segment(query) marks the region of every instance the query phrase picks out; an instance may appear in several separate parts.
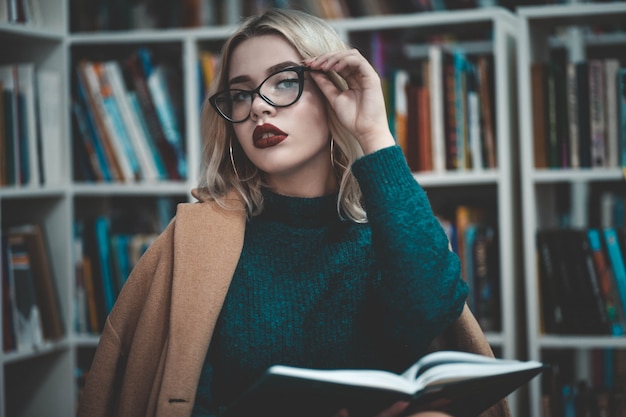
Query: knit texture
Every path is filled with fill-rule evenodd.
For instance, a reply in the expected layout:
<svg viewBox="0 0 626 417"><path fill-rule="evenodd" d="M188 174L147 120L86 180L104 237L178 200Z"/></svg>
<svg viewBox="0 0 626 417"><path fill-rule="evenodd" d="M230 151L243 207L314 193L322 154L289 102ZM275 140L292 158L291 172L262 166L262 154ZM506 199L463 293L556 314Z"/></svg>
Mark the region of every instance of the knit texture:
<svg viewBox="0 0 626 417"><path fill-rule="evenodd" d="M212 416L233 401L269 366L278 363L315 368L380 368L401 372L424 353L432 339L460 315L467 293L467 287L461 278L459 259L448 250L447 238L431 209L425 193L411 175L400 148L392 147L364 157L354 163L352 169L362 189L369 220L366 225L340 219L337 210L337 195L309 198L286 197L264 189L265 205L263 213L248 221L241 257L217 324L198 387L194 416Z"/></svg>

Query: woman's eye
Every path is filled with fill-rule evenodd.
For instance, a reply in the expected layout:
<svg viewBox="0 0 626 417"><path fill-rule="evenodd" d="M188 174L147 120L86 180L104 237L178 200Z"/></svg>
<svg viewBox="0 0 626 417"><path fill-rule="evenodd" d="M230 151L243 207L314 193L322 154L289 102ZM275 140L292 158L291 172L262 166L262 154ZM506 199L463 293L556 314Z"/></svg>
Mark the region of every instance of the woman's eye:
<svg viewBox="0 0 626 417"><path fill-rule="evenodd" d="M240 91L238 92L234 92L231 96L231 101L234 103L242 102L247 100L249 96L249 93L244 91Z"/></svg>
<svg viewBox="0 0 626 417"><path fill-rule="evenodd" d="M287 89L297 88L298 86L298 79L284 79L279 82L277 86L278 88Z"/></svg>

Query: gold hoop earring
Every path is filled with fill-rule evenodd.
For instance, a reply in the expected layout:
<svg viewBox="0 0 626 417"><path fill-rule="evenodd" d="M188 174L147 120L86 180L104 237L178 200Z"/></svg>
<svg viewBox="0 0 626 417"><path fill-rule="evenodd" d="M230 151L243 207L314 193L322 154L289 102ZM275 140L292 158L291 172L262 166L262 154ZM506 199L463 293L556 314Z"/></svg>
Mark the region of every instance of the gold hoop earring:
<svg viewBox="0 0 626 417"><path fill-rule="evenodd" d="M239 182L241 182L235 163L233 153L232 141L233 140L229 141L229 154L232 167L236 177Z"/></svg>
<svg viewBox="0 0 626 417"><path fill-rule="evenodd" d="M335 168L334 149L334 138L331 137L330 144L330 153L331 165L334 169Z"/></svg>

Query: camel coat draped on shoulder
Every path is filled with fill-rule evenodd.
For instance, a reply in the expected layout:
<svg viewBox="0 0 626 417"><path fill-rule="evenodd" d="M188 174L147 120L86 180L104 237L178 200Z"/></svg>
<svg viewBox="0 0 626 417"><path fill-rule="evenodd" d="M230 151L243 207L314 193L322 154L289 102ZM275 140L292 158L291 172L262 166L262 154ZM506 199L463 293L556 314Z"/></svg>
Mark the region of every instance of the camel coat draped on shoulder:
<svg viewBox="0 0 626 417"><path fill-rule="evenodd" d="M178 204L175 218L149 248L134 268L105 323L98 347L81 397L77 415L83 417L128 416L189 417L193 408L198 380L216 322L242 249L246 218L240 199L232 197L228 200L233 209L225 209L212 202ZM460 318L445 334L439 347L476 352L492 356L492 352L470 311L466 308ZM506 402L502 401L480 417L500 417L509 415Z"/></svg>

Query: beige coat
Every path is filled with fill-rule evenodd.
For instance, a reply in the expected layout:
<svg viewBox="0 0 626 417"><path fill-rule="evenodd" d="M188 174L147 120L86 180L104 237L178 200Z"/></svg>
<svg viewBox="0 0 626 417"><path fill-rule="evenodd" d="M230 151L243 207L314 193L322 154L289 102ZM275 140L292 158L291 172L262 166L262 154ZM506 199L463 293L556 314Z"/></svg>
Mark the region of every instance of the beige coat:
<svg viewBox="0 0 626 417"><path fill-rule="evenodd" d="M245 213L242 209L225 210L213 203L187 203L178 205L176 217L148 250L134 269L105 324L97 351L82 394L77 415L81 417L125 416L189 417L193 408L197 385L214 327L242 248L245 224ZM492 355L491 350L471 313L467 309L447 333L443 346ZM484 415L492 417L509 416L505 402L497 406L498 412Z"/></svg>

